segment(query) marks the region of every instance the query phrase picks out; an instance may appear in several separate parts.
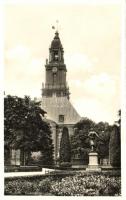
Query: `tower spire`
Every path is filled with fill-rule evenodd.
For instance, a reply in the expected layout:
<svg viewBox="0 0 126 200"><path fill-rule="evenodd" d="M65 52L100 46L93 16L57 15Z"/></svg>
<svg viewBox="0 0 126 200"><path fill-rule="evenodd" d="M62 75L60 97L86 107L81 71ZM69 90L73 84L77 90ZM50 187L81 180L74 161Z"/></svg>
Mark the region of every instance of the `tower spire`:
<svg viewBox="0 0 126 200"><path fill-rule="evenodd" d="M60 39L58 31L58 27L57 28L55 35L51 43L49 50L49 62L46 62L45 69L46 67L46 81L45 86L42 91L43 91L42 95L47 97L52 96L53 96L55 93L57 97L59 97L63 96L68 98L69 100L69 89L67 85L66 78L66 73L67 71L66 66L64 63L64 50L61 42ZM57 21L57 26L58 26L58 22ZM52 29L56 29L55 27Z"/></svg>

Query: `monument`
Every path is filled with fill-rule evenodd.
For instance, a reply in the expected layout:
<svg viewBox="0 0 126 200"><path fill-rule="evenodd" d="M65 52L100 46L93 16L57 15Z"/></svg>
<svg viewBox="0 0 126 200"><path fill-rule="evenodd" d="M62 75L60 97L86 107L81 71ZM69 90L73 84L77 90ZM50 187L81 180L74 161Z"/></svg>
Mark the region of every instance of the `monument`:
<svg viewBox="0 0 126 200"><path fill-rule="evenodd" d="M86 167L86 171L101 171L101 168L99 167L98 160L98 153L96 151L96 145L94 141L96 136L97 137L98 137L97 133L94 131L90 131L88 135L88 136L90 139L90 143L91 149L89 155L89 163L87 169Z"/></svg>

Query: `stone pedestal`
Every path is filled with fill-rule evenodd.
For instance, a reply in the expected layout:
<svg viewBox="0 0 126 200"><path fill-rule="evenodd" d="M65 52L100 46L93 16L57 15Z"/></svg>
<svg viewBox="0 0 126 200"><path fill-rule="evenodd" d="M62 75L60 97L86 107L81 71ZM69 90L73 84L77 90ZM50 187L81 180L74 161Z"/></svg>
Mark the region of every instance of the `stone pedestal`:
<svg viewBox="0 0 126 200"><path fill-rule="evenodd" d="M88 168L86 168L86 171L101 171L101 169L98 164L98 154L95 152L90 152L89 155L89 161Z"/></svg>

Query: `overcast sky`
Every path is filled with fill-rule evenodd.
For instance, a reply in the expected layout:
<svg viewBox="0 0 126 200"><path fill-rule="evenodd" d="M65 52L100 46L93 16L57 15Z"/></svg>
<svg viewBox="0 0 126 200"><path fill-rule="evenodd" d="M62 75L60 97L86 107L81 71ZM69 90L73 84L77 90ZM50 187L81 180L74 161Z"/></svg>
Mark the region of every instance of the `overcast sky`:
<svg viewBox="0 0 126 200"><path fill-rule="evenodd" d="M55 31L51 27L56 25L56 20L59 19L59 34L64 50L65 63L67 67L67 79L70 89L70 100L73 104L78 112L83 117L87 117L97 122L100 121L106 121L112 124L117 118L117 113L120 108L120 83L121 61L121 6L118 4L105 5L97 4L92 5L80 4L68 4L60 6L54 4L53 5L30 5L19 5L14 4L6 6L5 15L5 46L4 50L5 68L5 90L6 94L16 95L20 96L29 95L32 97L41 97L41 86L45 79L45 61L49 54L49 47L54 36Z"/></svg>

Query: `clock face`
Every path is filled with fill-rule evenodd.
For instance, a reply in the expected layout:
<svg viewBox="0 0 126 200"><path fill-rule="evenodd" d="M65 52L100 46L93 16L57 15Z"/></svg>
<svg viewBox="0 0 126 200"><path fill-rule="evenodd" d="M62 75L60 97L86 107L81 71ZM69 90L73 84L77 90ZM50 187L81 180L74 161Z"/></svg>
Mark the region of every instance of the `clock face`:
<svg viewBox="0 0 126 200"><path fill-rule="evenodd" d="M57 67L53 67L52 70L53 73L56 73L57 71Z"/></svg>

